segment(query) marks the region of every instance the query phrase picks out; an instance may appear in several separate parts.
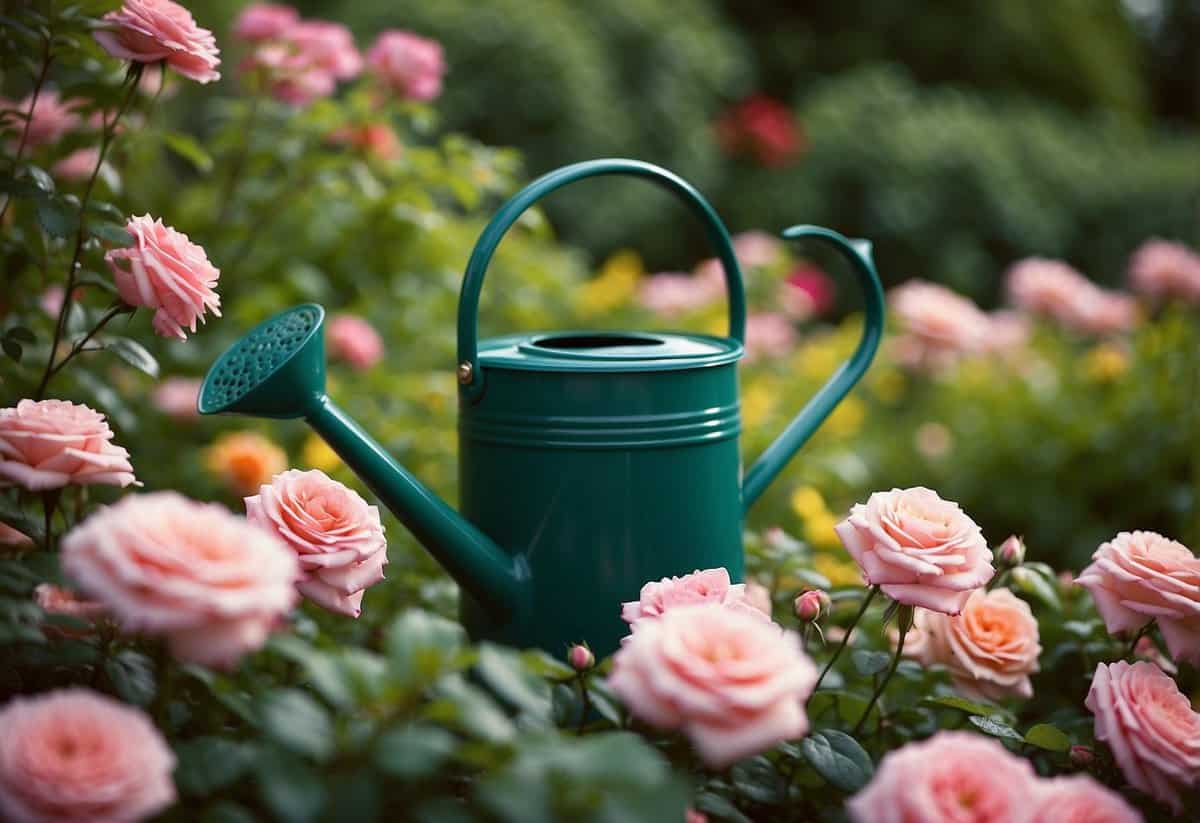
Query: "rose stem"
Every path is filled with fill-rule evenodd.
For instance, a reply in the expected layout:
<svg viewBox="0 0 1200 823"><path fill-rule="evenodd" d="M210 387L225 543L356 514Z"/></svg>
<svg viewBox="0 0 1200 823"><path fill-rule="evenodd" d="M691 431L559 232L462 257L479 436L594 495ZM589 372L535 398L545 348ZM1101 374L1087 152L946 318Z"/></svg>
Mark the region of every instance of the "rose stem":
<svg viewBox="0 0 1200 823"><path fill-rule="evenodd" d="M821 673L814 687L814 691L818 688L826 675L832 667L850 640L852 633L878 591L878 586L872 586L866 595L858 612L847 629L845 635Z"/></svg>

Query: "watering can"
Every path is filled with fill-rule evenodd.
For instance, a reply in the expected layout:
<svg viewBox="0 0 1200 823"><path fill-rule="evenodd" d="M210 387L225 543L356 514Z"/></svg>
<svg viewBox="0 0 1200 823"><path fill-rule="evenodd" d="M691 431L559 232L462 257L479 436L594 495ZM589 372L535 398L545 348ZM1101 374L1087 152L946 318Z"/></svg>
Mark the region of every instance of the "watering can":
<svg viewBox="0 0 1200 823"><path fill-rule="evenodd" d="M460 511L456 511L414 477L326 395L322 307L310 304L293 307L257 326L218 358L204 381L198 404L201 414L230 412L268 418L304 418L461 585L461 619L472 637L561 655L569 644L586 641L600 657L615 650L628 629L619 616L621 602L635 599L645 581L724 566L734 581L743 579L742 515L866 371L878 346L883 326L883 298L868 244L816 226L795 226L782 233L788 239L813 238L847 257L866 296L865 327L856 351L743 476L738 441L740 425L736 366L743 353L745 306L741 274L727 230L711 206L690 184L663 168L633 160L603 159L568 166L541 177L509 200L484 229L468 262L460 295L457 336L458 355ZM597 175L630 175L656 183L681 198L702 224L724 272L729 304L729 337L679 333L575 331L521 334L478 340L477 312L485 271L504 234L538 198L576 180Z"/></svg>

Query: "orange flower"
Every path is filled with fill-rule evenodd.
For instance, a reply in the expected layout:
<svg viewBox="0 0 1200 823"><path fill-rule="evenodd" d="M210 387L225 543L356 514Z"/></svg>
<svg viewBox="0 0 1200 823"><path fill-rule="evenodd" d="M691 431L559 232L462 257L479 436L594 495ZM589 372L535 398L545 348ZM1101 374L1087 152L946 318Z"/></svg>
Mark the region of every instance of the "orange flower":
<svg viewBox="0 0 1200 823"><path fill-rule="evenodd" d="M207 456L207 465L210 471L219 476L233 493L244 496L256 493L261 485L270 483L273 477L287 468L287 456L281 448L262 435L252 432L242 431L222 436L209 450Z"/></svg>

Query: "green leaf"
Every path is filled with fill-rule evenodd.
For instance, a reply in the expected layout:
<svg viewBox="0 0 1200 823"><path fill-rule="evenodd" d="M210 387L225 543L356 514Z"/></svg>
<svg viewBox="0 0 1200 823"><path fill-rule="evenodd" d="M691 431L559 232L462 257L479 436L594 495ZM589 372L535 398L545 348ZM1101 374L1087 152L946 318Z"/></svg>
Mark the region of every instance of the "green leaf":
<svg viewBox="0 0 1200 823"><path fill-rule="evenodd" d="M23 356L23 349L21 345L15 341L5 337L0 340L0 347L9 358L18 363L20 362Z"/></svg>
<svg viewBox="0 0 1200 823"><path fill-rule="evenodd" d="M51 236L62 238L69 237L78 230L79 220L78 212L61 200L56 198L45 198L36 201L36 209L39 222L45 231Z"/></svg>
<svg viewBox="0 0 1200 823"><path fill-rule="evenodd" d="M228 801L224 801L208 809L200 818L200 823L256 823L256 817L241 805Z"/></svg>
<svg viewBox="0 0 1200 823"><path fill-rule="evenodd" d="M134 244L134 239L122 225L104 220L93 220L88 223L87 228L88 234L97 238L114 247L128 247Z"/></svg>
<svg viewBox="0 0 1200 823"><path fill-rule="evenodd" d="M486 642L479 645L476 671L484 682L498 694L500 698L512 706L539 718L548 719L550 714L550 692L548 684L543 680L526 672L517 653Z"/></svg>
<svg viewBox="0 0 1200 823"><path fill-rule="evenodd" d="M306 693L295 689L282 689L267 694L262 701L261 712L263 727L268 735L289 750L309 756L320 762L326 760L333 752L333 728L327 710Z"/></svg>
<svg viewBox="0 0 1200 823"><path fill-rule="evenodd" d="M1062 605L1057 591L1054 585L1042 575L1021 567L1012 570L1011 579L1013 584L1019 592L1032 597L1049 607L1057 611L1061 611Z"/></svg>
<svg viewBox="0 0 1200 823"><path fill-rule="evenodd" d="M277 751L269 751L260 756L257 770L259 794L263 802L279 820L295 823L309 823L319 817L327 799L327 793L324 785L317 773L300 759Z"/></svg>
<svg viewBox="0 0 1200 823"><path fill-rule="evenodd" d="M249 744L218 737L201 737L176 744L175 751L178 762L174 775L176 785L186 796L205 797L229 786L249 771L254 764L256 753Z"/></svg>
<svg viewBox="0 0 1200 823"><path fill-rule="evenodd" d="M140 706L146 706L154 699L157 689L154 666L150 658L139 652L128 649L104 661L104 669L118 696L127 702Z"/></svg>
<svg viewBox="0 0 1200 823"><path fill-rule="evenodd" d="M873 765L869 756L857 741L849 735L835 729L827 729L813 733L801 741L800 749L806 761L831 784L846 792L855 792L869 781L873 773Z"/></svg>
<svg viewBox="0 0 1200 823"><path fill-rule="evenodd" d="M21 563L13 560L0 561L0 591L20 597L29 595L40 582L42 582L41 578Z"/></svg>
<svg viewBox="0 0 1200 823"><path fill-rule="evenodd" d="M1043 749L1056 752L1064 752L1069 750L1071 745L1070 738L1054 725L1042 723L1031 727L1024 735L1025 742Z"/></svg>
<svg viewBox="0 0 1200 823"><path fill-rule="evenodd" d="M213 159L193 137L184 133L174 132L168 132L163 135L164 142L168 149L187 161L198 171L206 174L213 169Z"/></svg>
<svg viewBox="0 0 1200 823"><path fill-rule="evenodd" d="M855 668L861 676L868 677L883 671L890 665L891 655L885 652L866 650L855 650L851 655L851 659Z"/></svg>
<svg viewBox="0 0 1200 823"><path fill-rule="evenodd" d="M442 680L437 687L437 693L445 698L451 710L445 720L469 735L493 743L506 743L515 736L515 729L509 717L497 707L488 694L480 688L469 683L461 675L452 675Z"/></svg>
<svg viewBox="0 0 1200 823"><path fill-rule="evenodd" d="M21 326L15 326L5 331L4 336L21 342L32 344L36 342L36 337L31 329Z"/></svg>
<svg viewBox="0 0 1200 823"><path fill-rule="evenodd" d="M726 797L711 791L702 791L696 795L694 806L696 810L705 814L711 819L733 823L754 823L751 819L744 814Z"/></svg>
<svg viewBox="0 0 1200 823"><path fill-rule="evenodd" d="M44 193L49 194L53 193L56 189L54 181L51 175L43 169L37 166L29 165L26 170L35 185Z"/></svg>
<svg viewBox="0 0 1200 823"><path fill-rule="evenodd" d="M999 738L1020 741L1024 741L1024 737L1015 729L997 717L984 717L973 715L968 718L970 723L986 734Z"/></svg>
<svg viewBox="0 0 1200 823"><path fill-rule="evenodd" d="M82 286L93 286L98 287L112 294L118 294L118 291L114 283L108 278L95 272L85 271L77 279L77 283Z"/></svg>
<svg viewBox="0 0 1200 823"><path fill-rule="evenodd" d="M921 703L925 705L957 709L972 715L977 715L986 717L1001 714L1003 710L998 707L983 703L973 701L957 696L940 696L938 697L927 697L922 699Z"/></svg>
<svg viewBox="0 0 1200 823"><path fill-rule="evenodd" d="M433 680L447 668L458 656L466 640L465 633L459 624L422 611L412 610L395 619L389 627L385 639L385 648L395 674L403 680L415 684L425 683Z"/></svg>
<svg viewBox="0 0 1200 823"><path fill-rule="evenodd" d="M406 779L422 778L434 774L456 749L457 739L453 734L436 726L425 724L416 724L388 732L379 739L373 754L373 761L380 770L390 775Z"/></svg>
<svg viewBox="0 0 1200 823"><path fill-rule="evenodd" d="M737 763L731 770L730 777L739 794L756 803L768 806L780 805L786 801L787 786L781 773L770 760L762 755Z"/></svg>
<svg viewBox="0 0 1200 823"><path fill-rule="evenodd" d="M159 374L159 364L152 354L141 344L132 339L123 337L104 337L99 342L105 349L111 351L127 363L142 372L152 377L157 378Z"/></svg>

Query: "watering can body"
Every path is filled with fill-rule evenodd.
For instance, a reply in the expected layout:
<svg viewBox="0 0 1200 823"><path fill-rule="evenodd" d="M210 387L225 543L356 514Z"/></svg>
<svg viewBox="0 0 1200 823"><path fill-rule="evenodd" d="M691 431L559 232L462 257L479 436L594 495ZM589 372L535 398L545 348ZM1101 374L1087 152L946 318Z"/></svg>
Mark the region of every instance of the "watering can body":
<svg viewBox="0 0 1200 823"><path fill-rule="evenodd" d="M741 580L743 514L865 372L878 346L883 324L882 293L867 244L819 227L797 226L783 232L786 239L812 238L831 246L849 260L866 298L864 332L857 349L750 469L742 473L736 365L743 353L745 310L741 273L726 229L704 198L684 180L651 164L615 159L575 164L539 178L507 202L484 230L468 263L459 303L458 346L460 511L451 508L400 465L326 396L320 306L299 306L258 326L215 363L201 391L199 411L305 418L461 584L461 618L472 636L561 655L571 643L587 642L600 657L615 650L628 629L620 618L621 602L635 599L645 582L720 566ZM479 299L488 265L504 234L539 197L580 178L613 173L643 178L676 194L702 223L726 278L729 306L728 337L657 332L555 332L477 339Z"/></svg>

